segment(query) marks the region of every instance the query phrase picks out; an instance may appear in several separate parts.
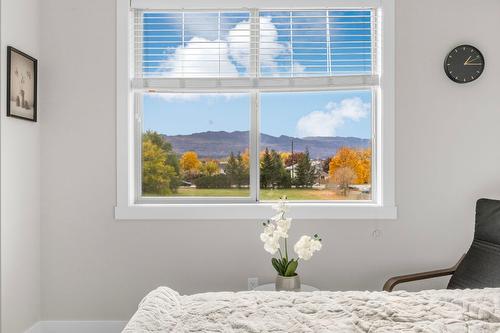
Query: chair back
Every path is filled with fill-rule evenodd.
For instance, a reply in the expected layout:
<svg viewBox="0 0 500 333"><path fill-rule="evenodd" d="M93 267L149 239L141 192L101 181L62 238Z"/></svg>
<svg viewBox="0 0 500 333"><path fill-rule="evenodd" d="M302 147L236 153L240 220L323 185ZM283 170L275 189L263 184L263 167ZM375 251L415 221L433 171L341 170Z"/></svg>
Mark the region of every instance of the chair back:
<svg viewBox="0 0 500 333"><path fill-rule="evenodd" d="M456 270L449 282L448 289L484 288L491 287L500 287L500 200L482 199L478 199L476 206L476 214L474 238L471 246Z"/></svg>

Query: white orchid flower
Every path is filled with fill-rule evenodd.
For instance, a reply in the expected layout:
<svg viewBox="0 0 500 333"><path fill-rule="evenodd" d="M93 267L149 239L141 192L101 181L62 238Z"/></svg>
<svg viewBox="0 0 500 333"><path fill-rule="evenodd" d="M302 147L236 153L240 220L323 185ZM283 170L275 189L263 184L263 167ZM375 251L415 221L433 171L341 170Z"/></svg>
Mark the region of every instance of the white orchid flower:
<svg viewBox="0 0 500 333"><path fill-rule="evenodd" d="M290 228L291 224L291 218L283 218L285 219L281 219L276 222L277 227L276 228L276 233L277 233L283 238L288 238L288 232Z"/></svg>
<svg viewBox="0 0 500 333"><path fill-rule="evenodd" d="M285 197L281 199L271 207L276 211L281 212L279 213L284 213L288 212L288 207L286 198Z"/></svg>
<svg viewBox="0 0 500 333"><path fill-rule="evenodd" d="M284 238L284 239L288 238L288 234L287 231L280 228L277 228L275 232L275 236L276 235L280 238Z"/></svg>
<svg viewBox="0 0 500 333"><path fill-rule="evenodd" d="M276 227L274 226L276 225L271 224L267 224L267 225L264 229L264 233L270 236L274 233Z"/></svg>
<svg viewBox="0 0 500 333"><path fill-rule="evenodd" d="M277 214L270 218L270 221L275 222L276 222L282 219L284 214L281 212Z"/></svg>
<svg viewBox="0 0 500 333"><path fill-rule="evenodd" d="M263 239L264 243L264 249L271 254L275 254L278 250L280 248L279 241L280 237L276 232L271 235L264 234L266 233L261 234L261 239ZM265 235L264 237L262 236Z"/></svg>
<svg viewBox="0 0 500 333"><path fill-rule="evenodd" d="M307 261L308 260L313 256L314 252L321 250L322 246L321 242L317 239L316 238L312 238L309 236L303 235L299 240L294 246L294 250L300 258Z"/></svg>
<svg viewBox="0 0 500 333"><path fill-rule="evenodd" d="M261 233L260 238L264 243L264 249L268 252L272 254L275 254L278 250L280 248L279 244L280 236L281 238L279 231L278 233L274 224L269 223L266 226L263 233Z"/></svg>
<svg viewBox="0 0 500 333"><path fill-rule="evenodd" d="M280 247L279 248L279 243L264 243L264 247L265 251L266 251L273 255L277 252Z"/></svg>
<svg viewBox="0 0 500 333"><path fill-rule="evenodd" d="M317 234L312 237L304 235L299 240L293 247L298 256L298 259L293 258L290 260L288 256L288 233L291 226L292 219L285 216L289 209L285 195L275 204L272 207L277 213L266 222L263 223L264 229L260 236L260 238L264 244L264 250L273 255L279 251L279 258L273 258L273 266L280 276L292 276L296 275L296 271L299 259L308 260L312 257L314 253L322 249L321 239ZM282 263L286 261L286 265L284 268ZM281 242L283 247L279 247Z"/></svg>

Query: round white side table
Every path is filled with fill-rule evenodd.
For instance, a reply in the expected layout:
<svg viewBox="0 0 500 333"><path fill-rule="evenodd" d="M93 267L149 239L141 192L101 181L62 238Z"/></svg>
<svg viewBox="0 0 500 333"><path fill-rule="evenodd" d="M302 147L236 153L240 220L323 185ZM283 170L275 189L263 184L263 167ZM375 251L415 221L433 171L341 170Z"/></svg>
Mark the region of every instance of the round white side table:
<svg viewBox="0 0 500 333"><path fill-rule="evenodd" d="M268 284L264 284L257 287L252 290L256 291L276 291L274 283L270 283ZM319 289L309 285L301 284L301 287L300 292L306 292L319 291Z"/></svg>

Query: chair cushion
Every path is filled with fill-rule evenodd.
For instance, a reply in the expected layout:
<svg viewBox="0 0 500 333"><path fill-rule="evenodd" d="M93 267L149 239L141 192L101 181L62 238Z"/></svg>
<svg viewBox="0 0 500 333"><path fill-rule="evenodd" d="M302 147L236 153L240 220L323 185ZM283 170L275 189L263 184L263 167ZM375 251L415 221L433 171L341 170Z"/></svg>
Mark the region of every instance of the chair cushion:
<svg viewBox="0 0 500 333"><path fill-rule="evenodd" d="M500 287L500 200L480 199L476 205L476 218L474 239L470 248L450 280L447 289L485 288L490 287Z"/></svg>

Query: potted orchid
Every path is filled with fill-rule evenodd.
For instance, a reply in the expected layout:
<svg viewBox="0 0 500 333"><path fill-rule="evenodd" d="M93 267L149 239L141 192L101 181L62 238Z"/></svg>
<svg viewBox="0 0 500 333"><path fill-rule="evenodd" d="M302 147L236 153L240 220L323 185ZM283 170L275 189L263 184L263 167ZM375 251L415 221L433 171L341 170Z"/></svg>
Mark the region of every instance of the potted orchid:
<svg viewBox="0 0 500 333"><path fill-rule="evenodd" d="M279 253L279 258L273 257L271 261L274 268L278 274L276 280L276 290L280 290L295 291L300 290L300 278L296 272L300 259L307 261L313 256L314 252L319 251L322 246L322 240L317 234L312 237L311 236L303 235L294 246L294 250L298 257L289 259L288 246L288 232L291 226L292 219L285 216L289 209L286 197L282 197L277 204L273 205L273 209L278 212L271 219L263 223L264 227L263 233L261 233L260 238L264 243L264 249L273 255Z"/></svg>

